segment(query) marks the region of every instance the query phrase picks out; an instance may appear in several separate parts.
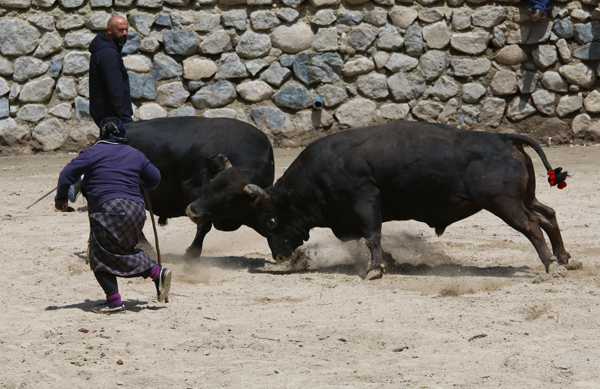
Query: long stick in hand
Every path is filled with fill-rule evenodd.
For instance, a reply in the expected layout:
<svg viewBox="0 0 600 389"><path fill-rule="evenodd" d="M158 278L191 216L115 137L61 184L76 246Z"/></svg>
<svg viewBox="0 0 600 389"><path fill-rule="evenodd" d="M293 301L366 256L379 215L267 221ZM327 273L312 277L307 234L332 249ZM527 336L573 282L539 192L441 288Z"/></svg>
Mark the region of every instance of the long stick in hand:
<svg viewBox="0 0 600 389"><path fill-rule="evenodd" d="M39 202L46 197L52 193L58 188L56 187L54 187L54 188L45 194L36 201L30 205L25 208L28 209Z"/></svg>

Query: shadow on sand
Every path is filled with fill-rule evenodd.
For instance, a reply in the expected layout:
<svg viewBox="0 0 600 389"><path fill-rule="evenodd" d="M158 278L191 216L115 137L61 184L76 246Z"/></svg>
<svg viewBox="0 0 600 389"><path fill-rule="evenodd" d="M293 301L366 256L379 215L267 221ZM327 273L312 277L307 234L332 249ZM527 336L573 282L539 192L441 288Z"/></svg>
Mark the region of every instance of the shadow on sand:
<svg viewBox="0 0 600 389"><path fill-rule="evenodd" d="M105 300L92 300L86 299L84 302L59 306L55 305L46 307L45 310L49 311L67 309L79 309L86 312L92 312L92 308L97 305L105 302ZM159 306L147 305L150 303L147 301L135 300L122 300L126 308L126 312L139 312L143 310L158 310L168 308L165 306Z"/></svg>

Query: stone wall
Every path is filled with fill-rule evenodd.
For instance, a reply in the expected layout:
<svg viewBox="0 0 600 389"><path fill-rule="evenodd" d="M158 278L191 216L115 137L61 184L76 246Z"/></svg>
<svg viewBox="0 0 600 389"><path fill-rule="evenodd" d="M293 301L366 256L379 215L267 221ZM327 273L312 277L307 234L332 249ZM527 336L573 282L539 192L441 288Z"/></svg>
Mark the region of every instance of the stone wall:
<svg viewBox="0 0 600 389"><path fill-rule="evenodd" d="M136 120L173 116L233 117L250 122L265 131L277 146L300 146L333 131L394 120L436 121L466 128L529 134L541 143L594 142L600 139L600 93L595 89L600 53L600 13L594 10L597 0L588 3L555 1L547 19L533 23L526 2L471 0L343 0L0 0L0 151L4 154L84 148L99 132L89 117L88 69L90 53L86 50L97 32L104 31L110 14L118 13L128 17L131 27L128 41L122 52L129 73ZM322 110L313 110L313 100L321 96L324 106Z"/></svg>

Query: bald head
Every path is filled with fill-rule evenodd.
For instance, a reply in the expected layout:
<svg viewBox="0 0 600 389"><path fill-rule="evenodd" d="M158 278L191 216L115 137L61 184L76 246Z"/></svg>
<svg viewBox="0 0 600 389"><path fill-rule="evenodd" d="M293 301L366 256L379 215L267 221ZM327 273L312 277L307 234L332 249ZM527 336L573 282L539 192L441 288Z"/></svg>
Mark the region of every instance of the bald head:
<svg viewBox="0 0 600 389"><path fill-rule="evenodd" d="M126 43L127 39L129 24L126 18L118 15L113 15L109 20L107 24L107 37L118 45L123 45Z"/></svg>

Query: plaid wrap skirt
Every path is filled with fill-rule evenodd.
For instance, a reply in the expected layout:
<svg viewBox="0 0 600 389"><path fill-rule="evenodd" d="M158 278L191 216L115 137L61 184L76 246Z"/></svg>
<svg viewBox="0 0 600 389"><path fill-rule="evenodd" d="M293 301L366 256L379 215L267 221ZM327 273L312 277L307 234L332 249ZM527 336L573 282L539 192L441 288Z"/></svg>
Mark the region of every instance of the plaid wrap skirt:
<svg viewBox="0 0 600 389"><path fill-rule="evenodd" d="M90 227L90 235L88 251L88 255L91 271L104 271L119 276L130 276L139 274L157 265L155 261L144 251L135 248L146 219L145 205L132 200L121 198L117 198L107 201L98 207L89 215Z"/></svg>

